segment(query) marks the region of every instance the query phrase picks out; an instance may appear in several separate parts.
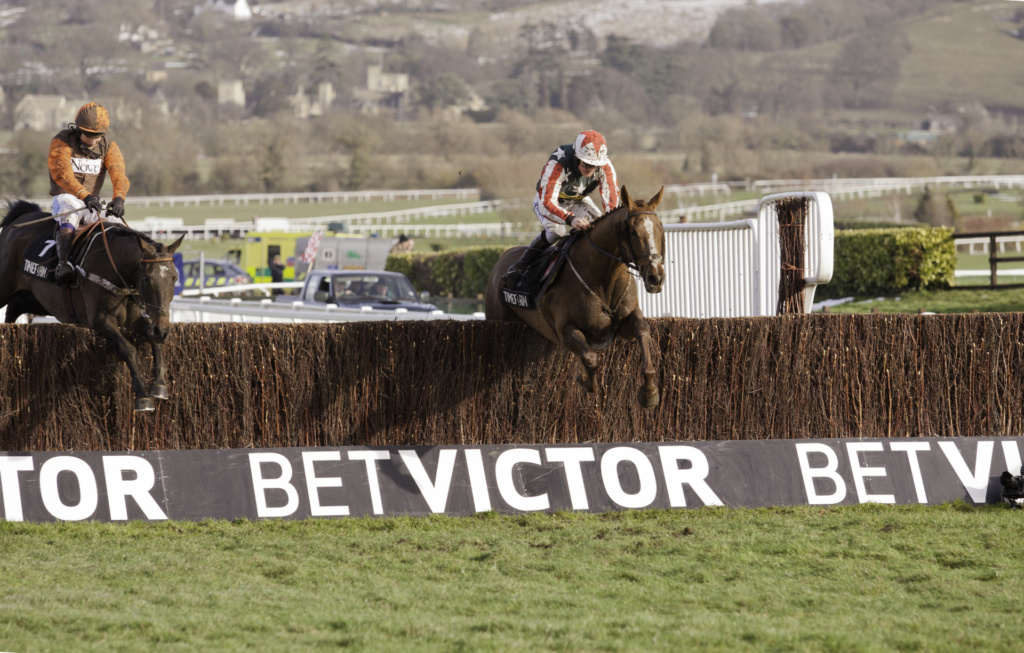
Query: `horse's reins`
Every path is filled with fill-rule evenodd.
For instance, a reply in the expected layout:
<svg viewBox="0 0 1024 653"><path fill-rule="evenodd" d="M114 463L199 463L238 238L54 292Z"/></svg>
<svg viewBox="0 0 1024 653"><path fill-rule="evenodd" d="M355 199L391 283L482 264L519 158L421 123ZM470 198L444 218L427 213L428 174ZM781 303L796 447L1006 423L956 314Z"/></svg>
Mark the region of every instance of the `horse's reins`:
<svg viewBox="0 0 1024 653"><path fill-rule="evenodd" d="M606 250L593 241L588 231L583 231L584 235L591 246L605 256L622 264L635 276L642 277L653 263L653 254L637 255L633 249L632 244L627 234L626 238L618 238L617 241L620 247L626 247L631 259L624 258ZM610 315L614 314L614 308L617 308L618 304L614 307L608 307L588 285L573 264L571 258L567 258L570 268L576 277L584 287L601 305L603 311ZM631 215L627 213L627 219L642 215L656 215L655 211L641 211ZM638 261L643 258L652 259L642 269Z"/></svg>
<svg viewBox="0 0 1024 653"><path fill-rule="evenodd" d="M108 260L123 287L119 287L96 275L89 273L85 278L113 292L132 298L138 306L143 316L152 324L152 320L146 310L146 306L156 309L157 318L163 313L162 307L142 300L140 287L144 277L142 271L142 265L174 261L172 257L154 258L150 259L141 258L138 278L134 286L130 285L121 274L112 256L103 219L92 225L92 229L98 223Z"/></svg>
<svg viewBox="0 0 1024 653"><path fill-rule="evenodd" d="M652 258L651 254L637 256L633 250L629 237L617 239L618 245L622 246L625 239L625 245L632 259L628 260L624 258L606 250L593 241L588 231L584 230L583 233L590 245L605 256L622 264L635 276L643 275L650 266L651 261L642 270L637 262L641 258ZM613 307L608 306L585 281L573 263L571 257L567 257L567 261L571 270L582 285L599 304L604 312L610 316L614 313L622 299ZM657 215L652 211L641 211L631 215L627 214L627 219L641 215Z"/></svg>

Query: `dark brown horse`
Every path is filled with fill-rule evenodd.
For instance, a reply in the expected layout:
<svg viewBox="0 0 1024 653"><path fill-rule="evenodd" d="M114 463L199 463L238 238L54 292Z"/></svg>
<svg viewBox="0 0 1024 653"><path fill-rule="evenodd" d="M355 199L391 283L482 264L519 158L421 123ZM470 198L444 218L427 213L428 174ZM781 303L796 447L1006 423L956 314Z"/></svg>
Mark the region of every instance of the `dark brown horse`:
<svg viewBox="0 0 1024 653"><path fill-rule="evenodd" d="M638 397L642 406L650 409L659 403L659 390L655 382L656 371L651 354L650 326L639 309L636 285L630 270L639 276L649 293L661 292L664 276L664 229L655 212L661 200L663 189L648 201L633 201L624 186L621 190L622 205L598 220L586 236L573 244L567 261L534 309L512 308L502 301L505 270L523 253L524 247L512 248L502 255L490 275L485 302L486 319L523 321L552 341L566 347L578 355L584 368L577 381L589 392L597 391L597 352L608 346L616 336L638 340L642 352L644 381Z"/></svg>
<svg viewBox="0 0 1024 653"><path fill-rule="evenodd" d="M105 226L105 233L90 244L79 265L77 278L66 294L62 287L40 276L56 262L55 250L46 236L53 233L54 223L36 204L21 201L9 206L0 226L0 307L7 306L6 322L13 322L23 313L55 316L60 322L76 324L93 329L112 343L129 368L135 395L135 411L151 411L155 409L153 398L167 399L166 369L161 347L171 327L169 306L178 275L172 257L183 237L168 246L154 241L142 234L123 227ZM152 382L148 392L139 372L135 348L124 334L150 342L153 358ZM37 259L48 257L41 265Z"/></svg>

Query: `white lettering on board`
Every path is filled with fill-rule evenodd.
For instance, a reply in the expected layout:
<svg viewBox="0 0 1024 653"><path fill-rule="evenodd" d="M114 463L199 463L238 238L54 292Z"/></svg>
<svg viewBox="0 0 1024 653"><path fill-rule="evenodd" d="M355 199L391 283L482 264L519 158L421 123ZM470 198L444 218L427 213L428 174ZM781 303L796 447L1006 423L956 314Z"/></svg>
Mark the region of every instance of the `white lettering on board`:
<svg viewBox="0 0 1024 653"><path fill-rule="evenodd" d="M845 483L837 472L839 463L838 457L833 449L827 445L818 443L796 443L796 447L801 473L809 505L827 505L840 503L845 498L847 490ZM818 494L814 486L814 478L825 478L831 480L837 489L831 494ZM818 453L826 456L826 467L811 468L808 458L810 453Z"/></svg>
<svg viewBox="0 0 1024 653"><path fill-rule="evenodd" d="M559 462L563 464L572 508L576 510L589 510L589 504L584 483L581 466L581 462L592 462L596 459L592 447L551 447L544 450L549 463L554 462Z"/></svg>
<svg viewBox="0 0 1024 653"><path fill-rule="evenodd" d="M23 508L20 487L17 474L23 471L30 471L34 469L32 457L28 455L2 455L0 459L0 491L3 497L4 519L11 522L24 520Z"/></svg>
<svg viewBox="0 0 1024 653"><path fill-rule="evenodd" d="M82 459L69 456L58 456L45 461L40 468L40 476L39 480L41 496L45 509L55 518L68 521L79 521L93 516L98 504L98 490L95 475L87 463ZM80 495L79 502L74 505L66 505L60 497L57 480L58 475L63 472L70 473L76 478Z"/></svg>
<svg viewBox="0 0 1024 653"><path fill-rule="evenodd" d="M501 453L496 460L495 469L496 483L502 499L512 508L525 512L546 510L551 506L547 493L531 496L526 496L519 493L515 486L514 479L514 467L519 464L526 464L541 465L541 458L540 451L533 449L510 449Z"/></svg>
<svg viewBox="0 0 1024 653"><path fill-rule="evenodd" d="M621 507L635 509L647 507L655 500L657 492L657 483L653 467L645 454L637 449L630 447L614 447L605 452L601 460L601 474L605 489L610 499ZM618 471L619 463L629 463L633 465L639 477L639 490L633 494L628 493L622 488Z"/></svg>
<svg viewBox="0 0 1024 653"><path fill-rule="evenodd" d="M128 519L126 497L131 496L148 520L167 520L167 516L157 503L151 493L156 481L155 472L150 462L139 456L123 455L119 456L102 456L103 470L106 485L111 521L124 521ZM124 472L132 472L136 477L132 480L124 479Z"/></svg>
<svg viewBox="0 0 1024 653"><path fill-rule="evenodd" d="M711 470L706 456L696 447L684 445L668 445L658 447L669 499L670 507L686 507L683 485L689 485L705 506L719 506L724 505L722 501L705 481ZM692 465L687 469L680 469L679 464L680 460L688 460Z"/></svg>
<svg viewBox="0 0 1024 653"><path fill-rule="evenodd" d="M869 476L886 476L886 469L882 467L861 467L859 453L871 451L883 451L883 444L879 442L847 442L847 451L849 458L856 492L860 503L874 503L895 504L895 496L890 494L867 494L865 478Z"/></svg>
<svg viewBox="0 0 1024 653"><path fill-rule="evenodd" d="M1007 471L1016 476L1022 474L1021 469L1022 463L1020 450L1014 441L1003 441L1002 444L1005 461L1007 465Z"/></svg>
<svg viewBox="0 0 1024 653"><path fill-rule="evenodd" d="M917 499L918 503L927 504L927 497L919 462L918 456L918 452L923 451L930 451L930 444L926 442L890 442L890 449L893 451L906 451L915 487Z"/></svg>
<svg viewBox="0 0 1024 653"><path fill-rule="evenodd" d="M319 488L324 487L342 487L342 477L320 477L316 476L315 462L341 461L341 451L302 451L303 466L310 506L310 514L315 517L326 516L349 516L349 507L344 505L327 506L322 505L320 501Z"/></svg>
<svg viewBox="0 0 1024 653"><path fill-rule="evenodd" d="M984 503L986 499L989 477L994 446L994 442L990 441L977 442L975 469L973 474L969 469L965 460L954 442L939 442L938 445L945 455L951 466L974 503Z"/></svg>
<svg viewBox="0 0 1024 653"><path fill-rule="evenodd" d="M299 498L297 490L290 482L293 472L291 465L287 458L280 454L271 452L249 453L249 459L258 517L285 517L291 515L299 508ZM278 507L268 507L267 490L282 490L286 496L286 504ZM262 465L276 465L280 470L280 476L273 478L267 478L263 476Z"/></svg>
<svg viewBox="0 0 1024 653"><path fill-rule="evenodd" d="M383 508L378 474L380 472L376 461L387 460L391 457L389 451L365 450L363 451L349 451L349 460L361 460L365 461L368 479L368 485L370 490L372 507L374 514L379 515L383 514Z"/></svg>
<svg viewBox="0 0 1024 653"><path fill-rule="evenodd" d="M487 481L482 458L482 452L478 449L465 449L465 456L469 473L470 485L476 512L486 512L492 510Z"/></svg>
<svg viewBox="0 0 1024 653"><path fill-rule="evenodd" d="M436 476L434 481L431 480L415 450L401 450L399 454L417 485L430 510L435 513L444 513L447 504L457 451L453 449L443 449L438 454L438 459Z"/></svg>

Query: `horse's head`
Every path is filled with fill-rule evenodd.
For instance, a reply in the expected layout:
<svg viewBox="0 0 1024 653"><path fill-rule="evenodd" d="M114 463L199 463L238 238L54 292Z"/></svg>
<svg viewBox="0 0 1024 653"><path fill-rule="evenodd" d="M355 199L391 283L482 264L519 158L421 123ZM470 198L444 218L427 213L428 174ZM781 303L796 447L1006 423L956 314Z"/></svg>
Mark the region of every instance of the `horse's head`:
<svg viewBox="0 0 1024 653"><path fill-rule="evenodd" d="M137 288L150 322L154 339L162 344L170 331L170 303L173 297L178 275L172 256L183 240L183 236L169 246L156 242L148 242L141 240L143 255L140 265L139 276Z"/></svg>
<svg viewBox="0 0 1024 653"><path fill-rule="evenodd" d="M621 189L622 205L626 207L627 217L623 223L626 227L627 235L622 239L628 247L630 257L637 267L647 292L654 294L661 292L665 276L664 263L665 236L663 227L655 211L662 198L664 187L648 201L632 200L624 184Z"/></svg>

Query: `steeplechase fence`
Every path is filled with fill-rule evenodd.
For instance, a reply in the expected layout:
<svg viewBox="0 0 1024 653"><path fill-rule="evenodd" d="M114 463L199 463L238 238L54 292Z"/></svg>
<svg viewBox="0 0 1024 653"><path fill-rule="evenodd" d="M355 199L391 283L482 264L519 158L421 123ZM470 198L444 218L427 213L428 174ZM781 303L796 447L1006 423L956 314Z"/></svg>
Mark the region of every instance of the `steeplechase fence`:
<svg viewBox="0 0 1024 653"><path fill-rule="evenodd" d="M574 381L581 368L575 357L518 324L483 321L350 323L293 325L176 324L166 347L172 397L151 414L135 414L125 365L89 330L63 325L5 325L0 328L0 451L114 451L268 447L534 444L883 437L1017 436L1024 422L1024 319L1018 314L932 315L795 315L775 317L652 320L662 403L646 411L637 404L639 357L635 344L620 341L601 353L600 393L589 396Z"/></svg>

